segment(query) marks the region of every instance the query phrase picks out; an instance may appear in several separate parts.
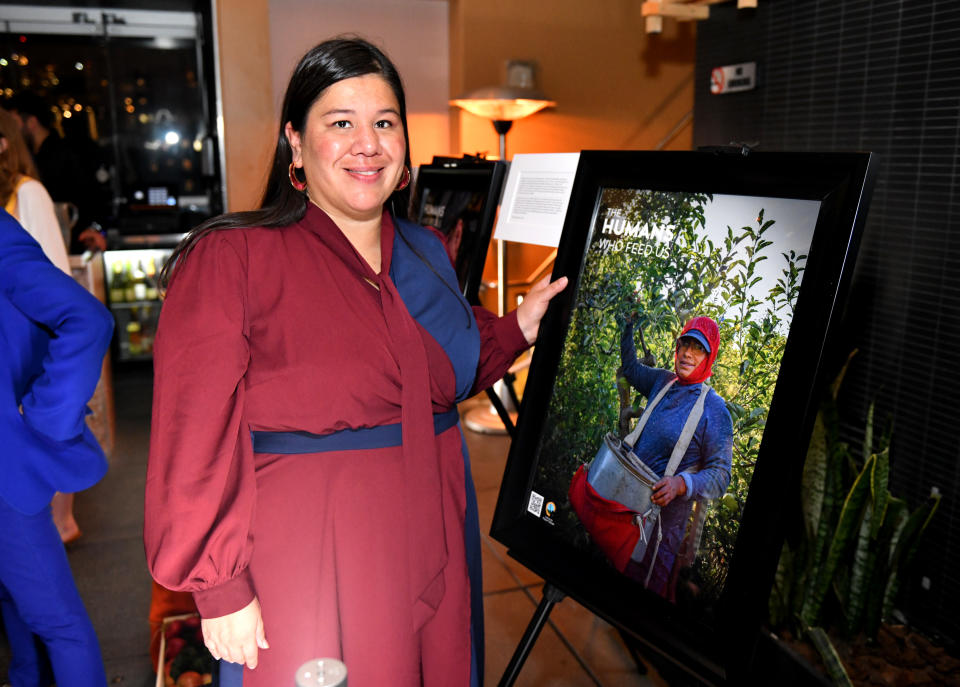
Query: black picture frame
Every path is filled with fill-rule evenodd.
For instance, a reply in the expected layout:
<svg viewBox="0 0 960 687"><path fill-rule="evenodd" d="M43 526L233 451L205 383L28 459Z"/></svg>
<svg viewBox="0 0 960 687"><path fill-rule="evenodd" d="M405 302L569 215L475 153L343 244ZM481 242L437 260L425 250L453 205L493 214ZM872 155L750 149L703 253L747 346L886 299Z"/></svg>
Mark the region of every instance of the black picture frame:
<svg viewBox="0 0 960 687"><path fill-rule="evenodd" d="M788 519L796 504L803 461L821 393L831 373L824 360L837 346L838 323L849 287L869 199L875 162L870 153L791 153L719 149L698 152L582 151L552 277L568 276L570 284L551 304L543 319L491 527L491 536L506 546L510 555L564 593L707 684L732 683L749 675ZM574 542L569 532L549 524L551 518L527 512L540 464L554 460L540 455L557 380L571 322L577 311L580 283L593 276L584 273L605 190L649 191L656 194L702 194L816 201L819 205L797 297L747 495L723 589L707 608L675 603L653 594ZM554 508L565 508L558 498Z"/></svg>
<svg viewBox="0 0 960 687"><path fill-rule="evenodd" d="M434 157L432 164L419 166L412 202L414 218L418 223L434 227L449 238L461 219L462 232L457 252L453 260L459 283L465 298L473 305L479 305L479 291L485 262L505 177L506 163L499 161L490 161L468 156L463 158Z"/></svg>

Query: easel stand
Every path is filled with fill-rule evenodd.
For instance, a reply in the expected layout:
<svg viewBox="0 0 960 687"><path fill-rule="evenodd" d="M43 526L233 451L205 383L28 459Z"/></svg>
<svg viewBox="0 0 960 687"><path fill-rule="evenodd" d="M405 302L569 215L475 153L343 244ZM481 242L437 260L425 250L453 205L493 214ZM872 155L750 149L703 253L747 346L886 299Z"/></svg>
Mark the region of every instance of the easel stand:
<svg viewBox="0 0 960 687"><path fill-rule="evenodd" d="M543 590L543 597L539 604L499 682L497 687L510 687L514 684L548 617L554 606L565 598L565 594L549 582L545 582ZM631 657L634 661L640 674L647 674L646 665L639 651L637 641L620 630L621 636Z"/></svg>
<svg viewBox="0 0 960 687"><path fill-rule="evenodd" d="M508 434L512 439L515 435L515 426L508 410L502 400L498 395L494 387L490 387L486 389L486 393L493 407L496 411ZM515 375L508 371L501 380L503 387L508 394L514 409L519 408L520 403L514 387Z"/></svg>
<svg viewBox="0 0 960 687"><path fill-rule="evenodd" d="M565 597L564 593L549 583L545 583L543 590L543 597L533 616L498 685L500 687L509 687L514 684L524 663L549 616L553 607Z"/></svg>

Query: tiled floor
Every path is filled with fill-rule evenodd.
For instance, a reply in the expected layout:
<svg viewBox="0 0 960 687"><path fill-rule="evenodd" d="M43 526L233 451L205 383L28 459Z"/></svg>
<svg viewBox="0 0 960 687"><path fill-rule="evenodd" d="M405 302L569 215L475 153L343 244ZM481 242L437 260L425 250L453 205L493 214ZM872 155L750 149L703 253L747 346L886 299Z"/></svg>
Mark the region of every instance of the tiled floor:
<svg viewBox="0 0 960 687"><path fill-rule="evenodd" d="M141 540L143 488L149 430L150 378L148 370L129 370L115 376L117 415L117 444L107 477L93 488L77 496L76 512L85 535L67 548L77 583L99 635L110 686L149 687L154 683L147 653L149 634L147 623L150 589ZM622 687L661 686L667 683L651 674L641 675L615 629L570 599L564 599L554 609L514 683L519 687ZM508 556L504 547L483 534L483 549L486 638L486 685L497 685L541 598L543 581ZM508 438L465 431L477 488L482 532L488 532L509 447ZM5 683L10 654L0 633L0 684Z"/></svg>

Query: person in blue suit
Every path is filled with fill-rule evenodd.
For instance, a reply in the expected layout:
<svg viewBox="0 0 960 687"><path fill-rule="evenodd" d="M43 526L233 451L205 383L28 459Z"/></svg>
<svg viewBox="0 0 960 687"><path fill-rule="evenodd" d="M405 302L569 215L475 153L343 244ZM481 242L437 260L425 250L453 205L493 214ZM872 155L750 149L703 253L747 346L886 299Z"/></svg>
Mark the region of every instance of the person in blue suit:
<svg viewBox="0 0 960 687"><path fill-rule="evenodd" d="M55 680L58 687L105 687L106 678L98 641L75 584L61 539L53 522L49 504L54 492L79 492L98 482L108 469L105 456L85 421L86 405L94 390L113 328L112 316L94 297L46 258L39 244L7 213L0 209L0 476L0 607L12 654L7 680L15 687L47 687Z"/></svg>

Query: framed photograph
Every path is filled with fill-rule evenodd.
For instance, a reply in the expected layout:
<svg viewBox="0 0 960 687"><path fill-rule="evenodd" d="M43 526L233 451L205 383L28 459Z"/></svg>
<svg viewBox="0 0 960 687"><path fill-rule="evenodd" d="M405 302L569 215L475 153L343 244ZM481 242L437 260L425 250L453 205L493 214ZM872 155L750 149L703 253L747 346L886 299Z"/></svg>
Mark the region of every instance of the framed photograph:
<svg viewBox="0 0 960 687"><path fill-rule="evenodd" d="M543 319L491 529L511 555L565 593L710 685L747 674L783 540L785 519L795 505L805 452L824 382L834 370L825 369L852 274L872 177L870 154L762 153L720 149L709 152L582 152L552 276L571 280Z"/></svg>
<svg viewBox="0 0 960 687"><path fill-rule="evenodd" d="M418 223L438 229L445 237L463 294L471 304L479 304L479 288L505 175L506 163L499 161L490 161L473 158L435 158L431 164L419 166L413 199L414 209L413 215Z"/></svg>

